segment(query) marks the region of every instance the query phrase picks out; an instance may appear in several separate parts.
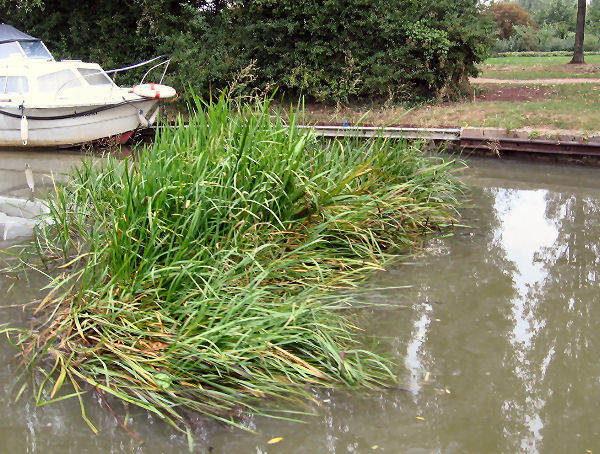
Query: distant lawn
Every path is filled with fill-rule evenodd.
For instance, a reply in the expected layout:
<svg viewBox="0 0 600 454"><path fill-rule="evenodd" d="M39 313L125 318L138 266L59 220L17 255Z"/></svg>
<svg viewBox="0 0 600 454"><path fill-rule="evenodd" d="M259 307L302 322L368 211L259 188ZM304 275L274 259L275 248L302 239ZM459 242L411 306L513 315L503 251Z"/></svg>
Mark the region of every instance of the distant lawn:
<svg viewBox="0 0 600 454"><path fill-rule="evenodd" d="M487 59L484 63L484 65L497 66L532 66L541 65L543 66L556 64L561 65L568 64L572 57L570 56L554 56L532 57L512 57L495 57ZM600 55L586 55L585 58L586 63L596 64L600 64Z"/></svg>
<svg viewBox="0 0 600 454"><path fill-rule="evenodd" d="M512 129L529 127L535 129L564 129L582 131L587 133L600 132L600 87L593 84L569 84L565 85L544 85L552 91L546 98L527 101L483 101L479 100L423 106L417 109L410 111L400 106L380 107L371 109L356 107L339 108L313 105L306 108L305 115L307 122L347 123L354 124L360 120L362 124L388 125L393 123L423 127L453 127L476 126L498 127ZM487 87L482 85L477 90L501 90L503 86Z"/></svg>
<svg viewBox="0 0 600 454"><path fill-rule="evenodd" d="M485 78L491 78L511 80L532 79L567 78L600 78L600 55L586 55L586 65L569 65L570 56L518 56L496 57L487 59L484 63L479 66L480 72L479 76Z"/></svg>
<svg viewBox="0 0 600 454"><path fill-rule="evenodd" d="M555 92L546 99L523 102L500 101L496 102L484 101L467 102L438 106L426 107L407 115L406 120L422 126L444 125L501 127L511 129L528 127L543 129L565 129L589 132L596 132L600 130L600 88L587 84L570 84L566 85L549 85Z"/></svg>
<svg viewBox="0 0 600 454"><path fill-rule="evenodd" d="M498 69L483 68L478 77L512 80L556 79L571 78L577 79L596 78L600 78L600 65L588 68L589 72L579 72L573 71L558 65L548 65L548 66L537 68L514 67Z"/></svg>
<svg viewBox="0 0 600 454"><path fill-rule="evenodd" d="M381 125L398 124L425 127L453 127L476 126L498 127L510 129L529 128L540 130L568 129L592 133L600 132L600 84L573 83L564 85L555 84L537 85L546 88L542 97L512 96L503 95L514 92L514 86L510 90L507 85L498 84L494 87L483 85L474 86L476 95L474 101L426 105L410 111L401 105L371 106L330 107L319 105L308 106L305 113L307 122L343 123L343 122ZM551 79L556 78L600 78L600 55L586 55L586 65L568 65L571 56L513 56L490 58L480 66L481 77L511 80ZM497 100L492 96L481 96L482 92L493 93L502 94Z"/></svg>

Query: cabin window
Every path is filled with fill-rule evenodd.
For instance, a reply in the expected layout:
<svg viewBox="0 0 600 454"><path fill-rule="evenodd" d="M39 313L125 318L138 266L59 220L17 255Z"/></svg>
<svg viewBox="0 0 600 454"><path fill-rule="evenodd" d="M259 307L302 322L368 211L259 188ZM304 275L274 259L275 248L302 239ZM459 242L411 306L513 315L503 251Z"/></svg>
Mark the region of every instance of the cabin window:
<svg viewBox="0 0 600 454"><path fill-rule="evenodd" d="M20 48L16 42L9 42L5 43L1 43L0 46L0 58L7 58L12 54L17 54L18 56L22 56L22 53Z"/></svg>
<svg viewBox="0 0 600 454"><path fill-rule="evenodd" d="M0 76L0 94L21 94L29 92L29 87L27 78L23 76Z"/></svg>
<svg viewBox="0 0 600 454"><path fill-rule="evenodd" d="M35 58L52 59L52 56L44 46L41 41L21 41L20 44L23 50L28 58Z"/></svg>
<svg viewBox="0 0 600 454"><path fill-rule="evenodd" d="M38 77L38 86L40 91L53 91L63 89L75 88L82 85L75 73L70 70L63 70L43 75Z"/></svg>
<svg viewBox="0 0 600 454"><path fill-rule="evenodd" d="M90 85L112 85L112 81L105 73L98 69L88 68L78 68L78 71L85 79Z"/></svg>

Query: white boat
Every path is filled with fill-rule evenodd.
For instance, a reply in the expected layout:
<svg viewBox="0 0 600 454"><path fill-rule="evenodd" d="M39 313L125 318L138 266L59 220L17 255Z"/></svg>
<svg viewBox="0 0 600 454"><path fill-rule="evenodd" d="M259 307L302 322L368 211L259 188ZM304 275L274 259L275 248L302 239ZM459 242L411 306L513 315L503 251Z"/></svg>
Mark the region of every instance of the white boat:
<svg viewBox="0 0 600 454"><path fill-rule="evenodd" d="M165 72L169 60L162 60L147 71L139 85L131 87L118 87L107 74L155 62L157 58L124 69L105 71L98 64L72 60L56 61L41 40L21 32L8 24L0 24L0 147L49 147L74 145L106 138L113 138L123 141L128 139L136 128L149 126L156 117L158 99L176 97L175 89L164 85L144 83L144 79L152 69L164 64Z"/></svg>

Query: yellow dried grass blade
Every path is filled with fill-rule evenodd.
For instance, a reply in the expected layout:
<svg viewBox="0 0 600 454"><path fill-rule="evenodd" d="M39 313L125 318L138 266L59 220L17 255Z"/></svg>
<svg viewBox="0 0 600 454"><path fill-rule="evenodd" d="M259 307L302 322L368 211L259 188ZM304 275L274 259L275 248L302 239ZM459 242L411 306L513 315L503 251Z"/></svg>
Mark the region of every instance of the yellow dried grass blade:
<svg viewBox="0 0 600 454"><path fill-rule="evenodd" d="M305 369L312 373L314 375L319 378L327 378L323 373L300 358L296 356L284 349L276 345L271 344L271 346L285 356L300 365Z"/></svg>

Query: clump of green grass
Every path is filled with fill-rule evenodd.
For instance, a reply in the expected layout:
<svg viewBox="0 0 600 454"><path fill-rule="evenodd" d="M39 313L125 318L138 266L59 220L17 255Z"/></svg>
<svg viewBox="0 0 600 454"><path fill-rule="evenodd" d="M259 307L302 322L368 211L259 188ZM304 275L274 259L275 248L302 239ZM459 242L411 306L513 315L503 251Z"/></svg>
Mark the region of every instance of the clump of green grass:
<svg viewBox="0 0 600 454"><path fill-rule="evenodd" d="M280 115L271 116L268 102L242 106L222 98L217 104L198 105L188 124L160 130L153 144L140 150L136 159L121 161L110 159L103 164L84 163L49 199L52 222L37 233L35 251L57 273L36 313L45 315L35 330L22 331L17 340L32 371L50 356L53 365L46 368L38 393L40 404L56 399L64 382L73 383L77 397L86 386L156 413L178 427L187 427L186 412L193 411L235 425L243 412L277 414L263 405L265 396L297 403L309 397L309 386L381 387L395 380L386 360L360 346L348 309L351 302L340 290L355 286L371 271L381 269L394 252L408 249L424 234L448 227L455 219L457 184L452 175L453 163L422 155L419 150L403 142L350 140L326 142L297 127L293 114L285 125Z"/></svg>

